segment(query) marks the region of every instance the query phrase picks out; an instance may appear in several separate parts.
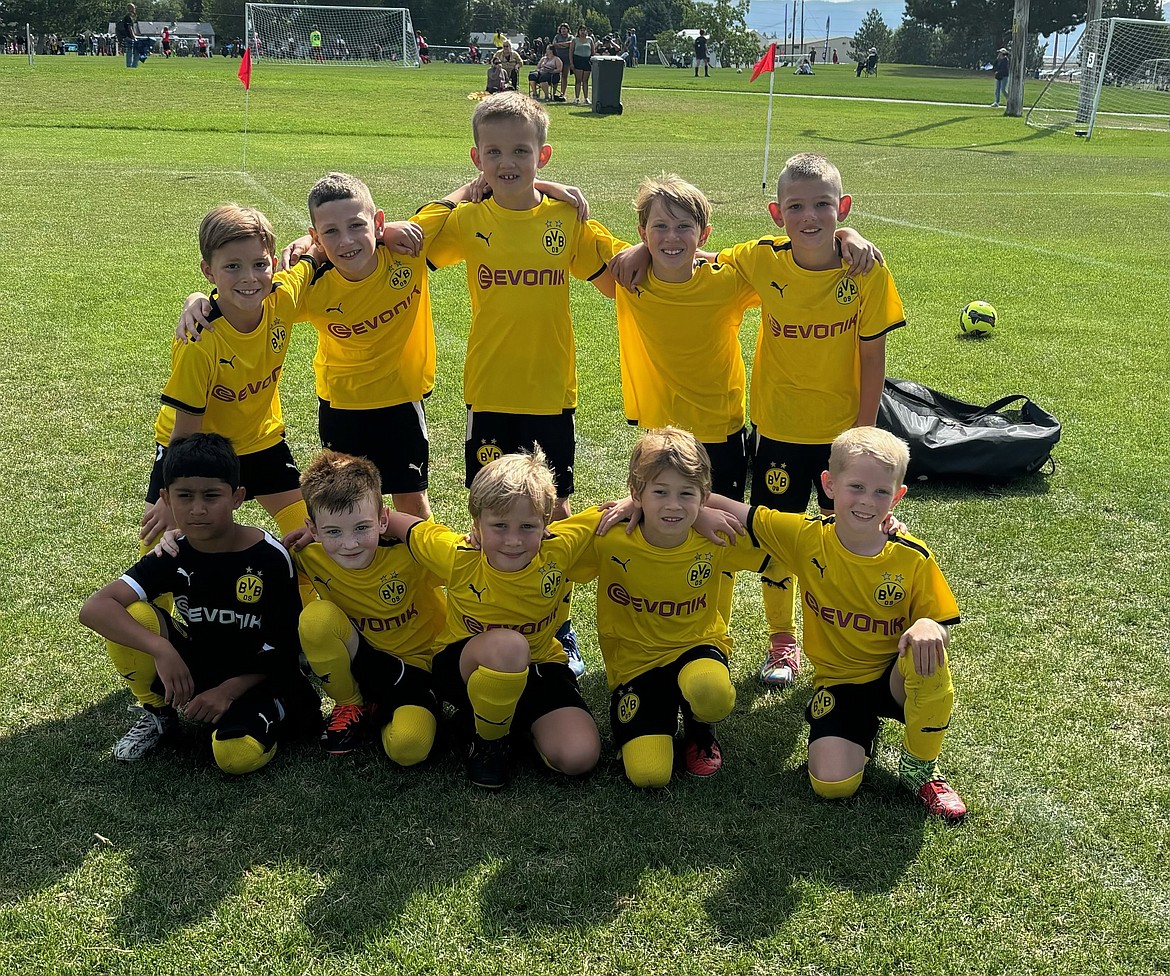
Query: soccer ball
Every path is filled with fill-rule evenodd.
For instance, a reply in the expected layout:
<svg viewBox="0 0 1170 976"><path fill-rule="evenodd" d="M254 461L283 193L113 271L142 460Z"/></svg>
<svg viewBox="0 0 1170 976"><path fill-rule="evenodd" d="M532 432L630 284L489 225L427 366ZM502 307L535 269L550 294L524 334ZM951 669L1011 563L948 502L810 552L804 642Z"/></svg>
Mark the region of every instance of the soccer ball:
<svg viewBox="0 0 1170 976"><path fill-rule="evenodd" d="M743 74L743 70L742 67L738 67L740 68L737 68L737 73Z"/></svg>
<svg viewBox="0 0 1170 976"><path fill-rule="evenodd" d="M960 330L965 334L980 336L990 335L996 328L998 317L996 310L991 304L985 301L972 301L965 305L960 312L959 317Z"/></svg>

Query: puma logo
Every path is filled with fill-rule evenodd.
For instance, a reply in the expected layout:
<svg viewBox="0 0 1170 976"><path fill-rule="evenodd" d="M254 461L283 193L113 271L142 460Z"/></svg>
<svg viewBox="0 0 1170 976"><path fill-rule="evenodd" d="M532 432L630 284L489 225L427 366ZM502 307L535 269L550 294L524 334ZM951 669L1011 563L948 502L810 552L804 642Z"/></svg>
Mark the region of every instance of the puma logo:
<svg viewBox="0 0 1170 976"><path fill-rule="evenodd" d="M121 676L125 681L129 682L133 681L136 675L136 671L132 671L126 674L122 674Z"/></svg>
<svg viewBox="0 0 1170 976"><path fill-rule="evenodd" d="M818 559L814 557L810 560L812 565L817 568L820 574L820 578L823 579L827 567L823 566L818 560Z"/></svg>
<svg viewBox="0 0 1170 976"><path fill-rule="evenodd" d="M262 712L258 712L256 716L265 722L265 726L264 733L267 734L275 723L275 720L271 720Z"/></svg>
<svg viewBox="0 0 1170 976"><path fill-rule="evenodd" d="M235 368L235 359L238 357L234 355L229 359L219 358L219 364L226 365Z"/></svg>
<svg viewBox="0 0 1170 976"><path fill-rule="evenodd" d="M193 571L189 572L181 567L177 567L176 572L181 575L186 579L188 586L192 585Z"/></svg>
<svg viewBox="0 0 1170 976"><path fill-rule="evenodd" d="M293 470L297 470L296 463L286 462L285 467Z"/></svg>
<svg viewBox="0 0 1170 976"><path fill-rule="evenodd" d="M424 474L425 462L420 464L408 463L407 467L411 470L415 470L421 477Z"/></svg>
<svg viewBox="0 0 1170 976"><path fill-rule="evenodd" d="M784 298L784 290L788 287L788 283L782 286L777 283L777 282L773 281L769 284L780 293L780 297Z"/></svg>
<svg viewBox="0 0 1170 976"><path fill-rule="evenodd" d="M326 308L325 312L335 312L339 314L343 314L342 305L340 302L337 306L331 307Z"/></svg>
<svg viewBox="0 0 1170 976"><path fill-rule="evenodd" d="M319 583L325 587L326 589L330 589L331 578L327 580L322 578L318 575L314 575L312 581L315 583Z"/></svg>
<svg viewBox="0 0 1170 976"><path fill-rule="evenodd" d="M323 675L319 675L319 680L324 684L329 684L331 677L331 672L330 672Z"/></svg>
<svg viewBox="0 0 1170 976"><path fill-rule="evenodd" d="M642 290L639 286L634 286L634 291L637 296L640 297L642 296Z"/></svg>
<svg viewBox="0 0 1170 976"><path fill-rule="evenodd" d="M633 557L628 558L624 561L615 556L611 556L611 561L616 563L622 567L624 571L628 572L629 563Z"/></svg>
<svg viewBox="0 0 1170 976"><path fill-rule="evenodd" d="M946 724L940 727L923 727L920 731L923 733L935 733L942 732L948 729L950 724L950 719Z"/></svg>
<svg viewBox="0 0 1170 976"><path fill-rule="evenodd" d="M490 247L490 238L494 232L489 232L486 236L480 232L475 232L475 237L481 239Z"/></svg>
<svg viewBox="0 0 1170 976"><path fill-rule="evenodd" d="M477 590L474 584L469 583L468 587L476 596L478 601L482 602L482 596L486 591L487 587L486 586L481 590Z"/></svg>

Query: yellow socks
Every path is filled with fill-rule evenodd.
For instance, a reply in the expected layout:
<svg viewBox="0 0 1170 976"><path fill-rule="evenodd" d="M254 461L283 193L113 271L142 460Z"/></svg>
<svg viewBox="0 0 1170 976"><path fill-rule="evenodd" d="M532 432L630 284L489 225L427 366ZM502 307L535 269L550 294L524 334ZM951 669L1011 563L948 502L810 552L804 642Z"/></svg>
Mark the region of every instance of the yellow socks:
<svg viewBox="0 0 1170 976"><path fill-rule="evenodd" d="M402 705L395 710L391 721L382 730L381 739L384 750L389 757L400 766L411 766L419 763L427 758L433 745L436 729L436 719L428 709L415 705Z"/></svg>
<svg viewBox="0 0 1170 976"><path fill-rule="evenodd" d="M796 634L796 607L797 579L795 575L788 575L776 580L761 576L763 604L770 634L782 633Z"/></svg>
<svg viewBox="0 0 1170 976"><path fill-rule="evenodd" d="M526 686L528 669L518 672L499 672L481 665L470 676L467 683L467 691L473 709L476 731L483 739L491 741L502 738L509 733L516 706Z"/></svg>
<svg viewBox="0 0 1170 976"><path fill-rule="evenodd" d="M941 753L945 730L949 727L954 701L954 689L949 668L949 660L944 654L944 660L930 677L919 676L915 670L912 654L908 653L898 659L897 666L904 679L906 696L905 709L904 749L914 758L933 763Z"/></svg>
<svg viewBox="0 0 1170 976"><path fill-rule="evenodd" d="M251 736L221 739L218 732L212 734L212 746L214 758L218 766L223 772L234 775L241 775L253 772L267 764L276 754L277 748L275 744L266 750L260 742Z"/></svg>
<svg viewBox="0 0 1170 976"><path fill-rule="evenodd" d="M298 627L303 651L314 672L322 682L328 694L339 705L362 705L363 699L351 672L351 659L346 644L353 628L347 616L337 605L327 601L316 600L301 611Z"/></svg>
<svg viewBox="0 0 1170 976"><path fill-rule="evenodd" d="M135 648L106 641L106 651L118 672L139 703L156 709L165 707L165 700L163 695L151 689L157 674L154 657ZM161 635L161 626L155 607L150 603L139 601L130 605L127 610L135 621L156 635Z"/></svg>
<svg viewBox="0 0 1170 976"><path fill-rule="evenodd" d="M638 737L622 746L621 755L625 772L631 783L636 786L646 788L664 788L668 783L672 773L674 756L673 737L665 735L648 735Z"/></svg>
<svg viewBox="0 0 1170 976"><path fill-rule="evenodd" d="M681 693L690 706L694 719L703 723L716 723L726 718L734 707L736 695L727 666L716 660L705 658L689 662L679 671L678 682Z"/></svg>

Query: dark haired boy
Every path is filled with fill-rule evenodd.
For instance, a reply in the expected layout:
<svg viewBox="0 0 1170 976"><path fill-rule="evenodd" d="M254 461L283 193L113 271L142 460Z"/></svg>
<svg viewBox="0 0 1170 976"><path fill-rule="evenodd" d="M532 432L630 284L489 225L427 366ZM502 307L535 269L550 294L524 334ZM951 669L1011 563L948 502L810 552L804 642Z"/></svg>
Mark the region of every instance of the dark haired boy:
<svg viewBox="0 0 1170 976"><path fill-rule="evenodd" d="M211 725L213 753L217 764L226 773L243 774L261 768L274 757L279 740L294 732L319 730L321 713L315 693L298 671L297 615L300 605L292 560L279 542L259 528L236 524L233 513L245 501L238 459L226 438L214 433L199 433L172 443L164 459L162 496L171 509L179 531L177 557L148 555L88 599L80 611L80 622L105 637L107 653L135 698L140 717L114 747L115 759L137 761L177 729L179 716ZM153 601L173 592L177 618L163 612Z"/></svg>

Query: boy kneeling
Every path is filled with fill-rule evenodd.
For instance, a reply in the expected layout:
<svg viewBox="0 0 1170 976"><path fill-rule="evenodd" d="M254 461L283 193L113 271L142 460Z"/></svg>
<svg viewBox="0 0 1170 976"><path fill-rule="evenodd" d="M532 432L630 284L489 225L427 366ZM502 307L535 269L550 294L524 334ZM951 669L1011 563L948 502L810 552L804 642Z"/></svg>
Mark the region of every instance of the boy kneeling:
<svg viewBox="0 0 1170 976"><path fill-rule="evenodd" d="M148 555L88 599L80 613L81 623L105 637L107 653L137 700L141 717L114 747L115 759L137 761L178 728L179 715L211 725L214 761L226 773L243 774L257 770L273 759L279 739L320 728L319 702L310 684L299 674L296 623L300 603L292 561L280 543L259 528L235 524L233 514L244 501L239 462L228 440L217 434L199 433L171 443L163 461L161 498L170 506L179 532L177 557ZM177 619L159 609L153 601L173 593Z"/></svg>

